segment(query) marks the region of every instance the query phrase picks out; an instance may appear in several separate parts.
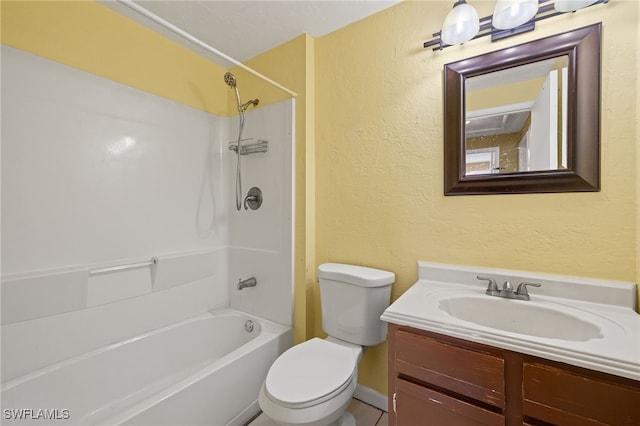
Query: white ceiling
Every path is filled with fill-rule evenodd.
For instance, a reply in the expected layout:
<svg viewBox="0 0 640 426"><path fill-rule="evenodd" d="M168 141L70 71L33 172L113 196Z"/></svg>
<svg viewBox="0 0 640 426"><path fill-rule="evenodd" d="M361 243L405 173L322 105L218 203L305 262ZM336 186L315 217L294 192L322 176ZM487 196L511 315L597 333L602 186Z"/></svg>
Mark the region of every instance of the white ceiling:
<svg viewBox="0 0 640 426"><path fill-rule="evenodd" d="M248 1L240 0L224 1L212 0L172 1L160 0L136 0L135 3L212 47L237 60L242 62L294 38L304 33L316 38L357 21L395 4L401 0L356 0L346 1L334 0L324 1L310 0L282 1L260 0ZM146 26L213 60L226 68L232 66L229 62L206 52L158 25L117 1L105 0L100 3L141 23Z"/></svg>

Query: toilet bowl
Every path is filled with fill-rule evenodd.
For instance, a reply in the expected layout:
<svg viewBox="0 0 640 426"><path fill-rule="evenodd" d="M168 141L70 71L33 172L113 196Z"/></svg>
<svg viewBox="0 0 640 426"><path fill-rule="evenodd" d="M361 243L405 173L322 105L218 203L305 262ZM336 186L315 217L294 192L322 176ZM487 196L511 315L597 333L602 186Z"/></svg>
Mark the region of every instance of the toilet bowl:
<svg viewBox="0 0 640 426"><path fill-rule="evenodd" d="M353 396L357 383L358 364L362 355L362 347L329 337L325 340L315 338L293 347L282 354L272 365L260 391L259 398L259 405L267 416L280 425L298 425L313 426L336 425L346 426L350 424L349 416L346 410ZM343 419L345 412L347 416Z"/></svg>
<svg viewBox="0 0 640 426"><path fill-rule="evenodd" d="M355 426L355 420L347 411L357 385L358 367L364 348L382 343L386 338L386 325L379 317L389 304L391 288L396 276L390 272L360 266L331 263L327 263L319 266L318 272L320 291L323 329L328 335L327 339L314 338L291 348L278 357L271 367L259 393L258 402L265 415L278 424L285 426Z"/></svg>

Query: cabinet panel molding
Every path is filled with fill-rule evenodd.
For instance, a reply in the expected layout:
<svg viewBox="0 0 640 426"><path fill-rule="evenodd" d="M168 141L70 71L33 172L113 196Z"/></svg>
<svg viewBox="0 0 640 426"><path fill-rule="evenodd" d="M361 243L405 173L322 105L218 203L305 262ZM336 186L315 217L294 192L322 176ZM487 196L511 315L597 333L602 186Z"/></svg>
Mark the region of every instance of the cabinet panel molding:
<svg viewBox="0 0 640 426"><path fill-rule="evenodd" d="M524 414L542 420L554 423L566 423L563 418L568 420L575 416L579 416L585 424L640 425L640 389L626 386L620 383L591 376L587 373L580 374L537 362L525 362L523 369L523 380Z"/></svg>
<svg viewBox="0 0 640 426"><path fill-rule="evenodd" d="M396 347L395 351L397 372L401 375L409 376L433 385L477 400L497 407L504 408L505 401L504 390L504 360L491 354L469 350L442 342L428 337L398 330L396 337Z"/></svg>
<svg viewBox="0 0 640 426"><path fill-rule="evenodd" d="M498 414L448 396L427 388L409 382L398 378L396 385L396 401L397 425L419 425L423 424L468 426L504 426L504 417Z"/></svg>

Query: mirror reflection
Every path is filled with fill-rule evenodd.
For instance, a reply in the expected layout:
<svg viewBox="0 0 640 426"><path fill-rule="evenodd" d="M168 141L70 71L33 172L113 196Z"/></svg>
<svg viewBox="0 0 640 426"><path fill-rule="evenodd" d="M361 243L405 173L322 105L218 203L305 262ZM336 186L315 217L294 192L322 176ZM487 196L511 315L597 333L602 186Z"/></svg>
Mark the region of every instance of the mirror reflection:
<svg viewBox="0 0 640 426"><path fill-rule="evenodd" d="M567 97L569 56L563 55L557 57L472 77L465 80L465 175L475 175L567 169Z"/></svg>

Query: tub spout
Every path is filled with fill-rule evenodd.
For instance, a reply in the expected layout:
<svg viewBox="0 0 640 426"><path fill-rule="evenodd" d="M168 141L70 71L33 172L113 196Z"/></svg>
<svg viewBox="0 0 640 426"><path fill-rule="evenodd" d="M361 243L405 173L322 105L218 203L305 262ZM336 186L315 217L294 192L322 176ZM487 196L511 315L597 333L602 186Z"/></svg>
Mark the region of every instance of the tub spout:
<svg viewBox="0 0 640 426"><path fill-rule="evenodd" d="M244 280L239 279L237 287L238 291L248 287L254 287L258 284L256 278L252 277Z"/></svg>

